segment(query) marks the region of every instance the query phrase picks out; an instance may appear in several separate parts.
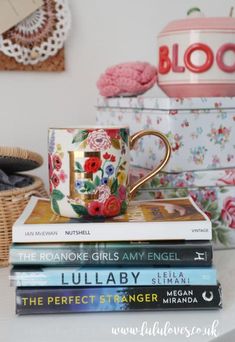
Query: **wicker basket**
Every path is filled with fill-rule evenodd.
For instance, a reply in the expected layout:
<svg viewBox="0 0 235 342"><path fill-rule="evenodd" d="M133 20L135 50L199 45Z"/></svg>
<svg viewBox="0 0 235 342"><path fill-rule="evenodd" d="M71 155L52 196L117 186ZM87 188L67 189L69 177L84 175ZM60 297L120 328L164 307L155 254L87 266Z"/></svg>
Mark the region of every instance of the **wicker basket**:
<svg viewBox="0 0 235 342"><path fill-rule="evenodd" d="M39 177L31 176L34 181L33 184L23 188L14 188L13 190L3 191L0 192L0 266L8 266L9 248L12 242L12 226L16 220L21 214L28 202L31 196L36 195L34 196L46 197L48 196L45 189L42 181Z"/></svg>
<svg viewBox="0 0 235 342"><path fill-rule="evenodd" d="M17 219L21 214L28 202L31 196L36 195L34 196L46 197L48 196L41 179L35 176L26 175L32 179L32 184L21 188L14 188L10 190L0 191L0 266L7 266L9 257L9 248L12 242L12 226ZM15 172L31 170L40 166L43 161L41 156L33 152L18 148L4 147L0 147L0 167L6 172L10 174Z"/></svg>

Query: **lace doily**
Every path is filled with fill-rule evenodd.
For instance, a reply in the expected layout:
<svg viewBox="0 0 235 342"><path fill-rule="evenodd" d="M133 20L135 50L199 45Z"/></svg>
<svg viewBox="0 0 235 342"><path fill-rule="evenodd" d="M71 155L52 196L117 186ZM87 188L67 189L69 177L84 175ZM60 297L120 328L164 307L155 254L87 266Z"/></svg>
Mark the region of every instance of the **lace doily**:
<svg viewBox="0 0 235 342"><path fill-rule="evenodd" d="M43 0L43 6L37 10L31 15L14 27L0 36L0 51L6 55L15 59L18 63L22 63L25 65L33 65L45 61L48 57L53 56L63 47L70 27L71 18L67 0Z"/></svg>

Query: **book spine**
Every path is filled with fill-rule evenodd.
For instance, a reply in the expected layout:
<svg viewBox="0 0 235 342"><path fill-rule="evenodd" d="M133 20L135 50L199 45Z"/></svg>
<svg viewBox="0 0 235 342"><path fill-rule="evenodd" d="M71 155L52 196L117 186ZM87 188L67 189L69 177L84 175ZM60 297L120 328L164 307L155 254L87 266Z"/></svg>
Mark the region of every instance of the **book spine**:
<svg viewBox="0 0 235 342"><path fill-rule="evenodd" d="M195 246L192 245L188 246L186 244L178 245L161 245L135 244L135 246L128 244L122 245L104 244L100 243L92 246L88 244L79 244L68 247L60 246L52 249L50 245L43 247L31 247L24 246L15 248L11 246L10 253L10 262L14 265L37 265L54 266L92 265L113 266L111 265L128 266L126 265L151 266L210 266L212 262L212 245L208 244L203 246L199 244Z"/></svg>
<svg viewBox="0 0 235 342"><path fill-rule="evenodd" d="M131 241L166 240L212 240L212 232L211 223L208 221L192 221L188 222L164 222L156 228L156 222L142 222L138 224L136 222L120 223L112 223L108 222L102 223L78 223L42 225L39 224L35 225L27 224L19 226L13 226L13 242L15 243L66 242L82 242L91 241L95 242L102 241Z"/></svg>
<svg viewBox="0 0 235 342"><path fill-rule="evenodd" d="M88 268L58 268L53 268L47 267L40 270L24 270L26 271L13 270L10 278L12 285L19 286L74 286L120 286L124 285L129 286L136 286L141 285L145 286L156 285L215 285L217 282L216 269L211 267L209 268L143 268Z"/></svg>
<svg viewBox="0 0 235 342"><path fill-rule="evenodd" d="M214 286L177 286L125 287L75 288L16 288L16 314L21 315L60 313L93 312L102 312L151 310L190 309L217 309L222 307L222 303L221 288L219 284Z"/></svg>

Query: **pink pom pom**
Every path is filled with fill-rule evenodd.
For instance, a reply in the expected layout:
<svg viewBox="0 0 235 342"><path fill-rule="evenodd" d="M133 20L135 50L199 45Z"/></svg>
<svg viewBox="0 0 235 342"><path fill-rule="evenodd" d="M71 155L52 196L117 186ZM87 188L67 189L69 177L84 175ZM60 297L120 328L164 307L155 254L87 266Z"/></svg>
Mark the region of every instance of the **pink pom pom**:
<svg viewBox="0 0 235 342"><path fill-rule="evenodd" d="M105 97L124 96L133 96L142 94L152 87L156 83L157 79L157 69L153 66L146 62L131 62L129 63L124 63L116 65L107 69L104 74L102 74L97 82L97 86L101 95Z"/></svg>

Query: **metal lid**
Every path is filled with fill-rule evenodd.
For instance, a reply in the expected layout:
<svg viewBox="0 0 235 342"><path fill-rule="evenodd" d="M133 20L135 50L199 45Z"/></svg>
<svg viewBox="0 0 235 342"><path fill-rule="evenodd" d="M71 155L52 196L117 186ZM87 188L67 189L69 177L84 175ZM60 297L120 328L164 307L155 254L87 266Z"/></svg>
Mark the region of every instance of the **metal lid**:
<svg viewBox="0 0 235 342"><path fill-rule="evenodd" d="M99 97L97 100L97 108L100 109L102 108L107 109L131 109L146 110L165 111L168 113L169 110L174 110L189 111L196 110L200 109L205 111L209 110L212 111L221 112L221 109L227 110L232 109L234 112L235 104L235 97L221 97L199 98L187 98L151 97L147 97L140 96L136 97L125 98L127 97L107 98Z"/></svg>
<svg viewBox="0 0 235 342"><path fill-rule="evenodd" d="M208 17L190 18L191 17L179 20L175 20L171 22L160 32L159 36L163 36L165 34L173 33L182 31L199 30L212 30L210 31L216 30L231 31L235 32L235 18L231 17Z"/></svg>

